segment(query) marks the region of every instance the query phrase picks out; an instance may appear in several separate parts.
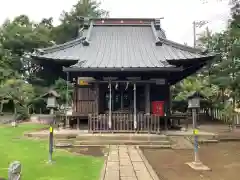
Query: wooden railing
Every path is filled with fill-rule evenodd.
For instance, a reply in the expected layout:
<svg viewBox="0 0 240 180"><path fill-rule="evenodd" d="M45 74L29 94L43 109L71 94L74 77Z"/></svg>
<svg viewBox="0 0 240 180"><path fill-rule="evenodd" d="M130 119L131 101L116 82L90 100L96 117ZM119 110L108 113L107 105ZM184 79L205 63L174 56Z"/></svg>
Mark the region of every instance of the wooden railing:
<svg viewBox="0 0 240 180"><path fill-rule="evenodd" d="M135 132L144 133L160 133L161 130L167 130L170 124L180 125L180 121L185 124L187 115L183 114L173 114L169 116L149 115L144 114L140 113L136 115L136 126L134 126L134 117L133 113L112 113L111 120L111 127L109 121L109 113L103 114L88 114L88 120L87 124L81 124L84 119L80 116L76 116L72 115L70 116L66 116L63 114L57 114L56 119L57 124L67 128L67 127L88 130L90 132L104 133L105 132L109 133L110 132L123 132L121 133L127 132L131 133ZM171 119L171 122L168 120Z"/></svg>
<svg viewBox="0 0 240 180"><path fill-rule="evenodd" d="M132 114L125 114L121 113L117 114L113 113L111 117L111 124L110 126L109 118L109 114L99 114L101 115L90 114L88 120L89 132L129 132L150 133L160 133L160 130L164 128L165 120L165 118L157 115L151 115L137 114L136 117L136 129L134 126L134 115Z"/></svg>

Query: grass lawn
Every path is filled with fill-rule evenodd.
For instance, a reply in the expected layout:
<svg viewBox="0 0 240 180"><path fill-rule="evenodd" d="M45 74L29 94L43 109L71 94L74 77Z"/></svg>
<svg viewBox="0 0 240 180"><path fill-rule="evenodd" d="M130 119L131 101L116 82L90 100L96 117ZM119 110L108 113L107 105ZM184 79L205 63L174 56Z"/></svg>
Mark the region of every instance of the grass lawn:
<svg viewBox="0 0 240 180"><path fill-rule="evenodd" d="M22 174L24 180L98 180L103 163L103 158L99 158L84 156L80 156L74 155L68 152L57 150L56 149L53 155L53 159L55 163L51 165L47 163L48 157L48 141L44 140L33 140L27 139L23 137L23 133L27 131L38 128L42 128L45 126L41 125L23 124L16 128L5 126L0 126L0 177L7 178L8 168L9 164L13 161L17 160L22 163Z"/></svg>

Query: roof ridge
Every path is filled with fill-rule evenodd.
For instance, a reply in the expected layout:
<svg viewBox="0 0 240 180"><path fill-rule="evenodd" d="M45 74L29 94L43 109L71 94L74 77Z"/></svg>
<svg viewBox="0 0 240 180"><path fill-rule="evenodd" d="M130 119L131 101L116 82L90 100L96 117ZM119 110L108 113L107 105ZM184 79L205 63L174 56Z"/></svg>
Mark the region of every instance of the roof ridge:
<svg viewBox="0 0 240 180"><path fill-rule="evenodd" d="M162 43L173 47L176 48L186 51L193 53L195 53L202 54L203 52L203 50L201 49L192 47L178 43L165 38L159 37L158 38Z"/></svg>
<svg viewBox="0 0 240 180"><path fill-rule="evenodd" d="M50 47L44 48L40 48L36 49L34 53L37 54L42 54L40 55L46 54L60 50L62 50L73 46L81 43L81 42L86 38L82 36L80 37L79 37L73 40L65 42L66 43L55 45Z"/></svg>
<svg viewBox="0 0 240 180"><path fill-rule="evenodd" d="M162 46L162 42L160 40L156 29L155 26L154 22L151 22L151 27L153 34L155 38L155 45L158 46Z"/></svg>
<svg viewBox="0 0 240 180"><path fill-rule="evenodd" d="M89 42L91 35L93 27L93 21L91 21L90 26L89 26L87 34L85 38L82 42L83 45L85 46L89 46L90 43Z"/></svg>
<svg viewBox="0 0 240 180"><path fill-rule="evenodd" d="M128 17L130 18L122 17L123 18L119 17L111 17L113 18L107 17L99 17L101 18L95 17L97 18L93 17L89 19L92 20L146 20L153 21L157 19L160 19L158 18L140 18L142 17L138 18L136 18Z"/></svg>

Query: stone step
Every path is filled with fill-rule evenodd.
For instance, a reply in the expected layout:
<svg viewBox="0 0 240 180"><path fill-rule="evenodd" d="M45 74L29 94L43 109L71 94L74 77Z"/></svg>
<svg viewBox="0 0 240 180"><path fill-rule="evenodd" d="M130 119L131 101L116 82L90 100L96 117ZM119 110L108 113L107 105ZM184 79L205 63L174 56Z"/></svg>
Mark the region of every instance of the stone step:
<svg viewBox="0 0 240 180"><path fill-rule="evenodd" d="M219 141L219 139L210 137L199 137L198 139L198 143L201 144L214 143L218 143ZM188 138L190 139L189 140L193 143L194 143L194 137L192 136Z"/></svg>
<svg viewBox="0 0 240 180"><path fill-rule="evenodd" d="M233 142L234 141L239 142L240 141L240 137L220 137L219 141L222 142Z"/></svg>
<svg viewBox="0 0 240 180"><path fill-rule="evenodd" d="M69 148L73 147L73 144L72 143L64 142L56 142L55 145L55 147L60 149L63 148Z"/></svg>
<svg viewBox="0 0 240 180"><path fill-rule="evenodd" d="M202 144L211 143L217 143L220 141L216 139L207 139L205 140L198 140L198 143Z"/></svg>
<svg viewBox="0 0 240 180"><path fill-rule="evenodd" d="M84 145L92 145L96 144L101 145L171 145L171 142L169 141L138 141L134 140L136 141L126 140L102 140L94 141L90 140L88 141L75 141L73 145L73 146Z"/></svg>
<svg viewBox="0 0 240 180"><path fill-rule="evenodd" d="M145 148L158 149L170 149L173 147L170 145L139 145L139 147Z"/></svg>
<svg viewBox="0 0 240 180"><path fill-rule="evenodd" d="M59 139L72 139L76 138L77 134L54 134L54 138Z"/></svg>
<svg viewBox="0 0 240 180"><path fill-rule="evenodd" d="M48 133L43 133L39 132L41 133L26 133L23 135L31 138L40 138L45 139L49 138L49 133L47 132ZM71 139L76 138L77 134L60 134L54 133L54 139Z"/></svg>
<svg viewBox="0 0 240 180"><path fill-rule="evenodd" d="M240 129L240 124L237 124L235 125L237 129Z"/></svg>
<svg viewBox="0 0 240 180"><path fill-rule="evenodd" d="M168 140L168 137L164 135L160 135L144 134L81 134L83 135L78 135L76 138L77 141L91 141L108 140L117 140L134 141L163 141Z"/></svg>
<svg viewBox="0 0 240 180"><path fill-rule="evenodd" d="M75 141L75 139L54 139L54 142L57 143L74 143Z"/></svg>

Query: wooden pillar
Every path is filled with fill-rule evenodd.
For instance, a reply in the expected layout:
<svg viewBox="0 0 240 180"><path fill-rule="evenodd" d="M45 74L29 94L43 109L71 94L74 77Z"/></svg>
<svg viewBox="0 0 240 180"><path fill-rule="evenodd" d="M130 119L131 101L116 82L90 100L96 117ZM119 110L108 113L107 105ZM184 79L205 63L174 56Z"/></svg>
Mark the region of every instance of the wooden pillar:
<svg viewBox="0 0 240 180"><path fill-rule="evenodd" d="M67 114L68 102L69 96L68 98L69 89L68 91L69 86L68 88L69 78L69 72L67 72L67 76L66 89L66 97L65 112L65 119L66 123L64 124L66 124L66 128L69 129L70 129L70 122L69 118Z"/></svg>
<svg viewBox="0 0 240 180"><path fill-rule="evenodd" d="M109 82L109 122L108 120L109 129L113 128L112 127L112 85L110 80Z"/></svg>
<svg viewBox="0 0 240 180"><path fill-rule="evenodd" d="M145 114L150 115L150 84L145 84Z"/></svg>
<svg viewBox="0 0 240 180"><path fill-rule="evenodd" d="M134 89L133 87L134 93L134 129L137 129L137 115L136 102L136 84L134 81Z"/></svg>
<svg viewBox="0 0 240 180"><path fill-rule="evenodd" d="M75 84L74 88L73 99L73 110L74 112L78 112L78 102L77 104L78 100L78 88L76 84Z"/></svg>
<svg viewBox="0 0 240 180"><path fill-rule="evenodd" d="M70 119L66 114L65 119L66 129L70 129Z"/></svg>
<svg viewBox="0 0 240 180"><path fill-rule="evenodd" d="M123 98L124 94L122 88L121 90L121 110L123 110L124 104L124 96Z"/></svg>
<svg viewBox="0 0 240 180"><path fill-rule="evenodd" d="M96 98L95 101L96 106L95 108L95 112L98 116L99 112L99 85L97 82L95 85Z"/></svg>
<svg viewBox="0 0 240 180"><path fill-rule="evenodd" d="M169 113L172 114L172 95L171 86L170 84L168 88L169 90L169 102L168 105L169 103L168 109L169 107Z"/></svg>
<svg viewBox="0 0 240 180"><path fill-rule="evenodd" d="M167 99L164 101L166 101L165 110L164 109L165 113L165 130L168 130L168 121L171 121L170 116L171 115L170 112L170 84L168 83L167 82L166 87L168 92L167 95Z"/></svg>
<svg viewBox="0 0 240 180"><path fill-rule="evenodd" d="M77 117L77 130L80 130L80 119L81 118Z"/></svg>
<svg viewBox="0 0 240 180"><path fill-rule="evenodd" d="M111 111L114 111L114 105L113 100L115 96L115 88L111 88L111 98L112 96L111 101Z"/></svg>

